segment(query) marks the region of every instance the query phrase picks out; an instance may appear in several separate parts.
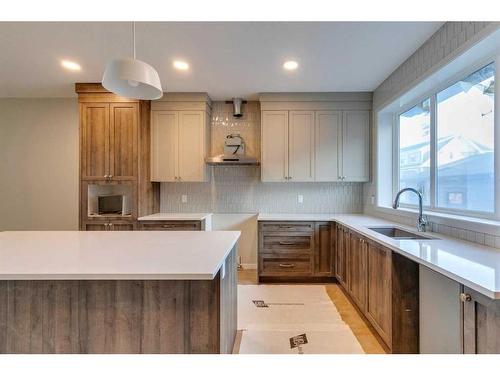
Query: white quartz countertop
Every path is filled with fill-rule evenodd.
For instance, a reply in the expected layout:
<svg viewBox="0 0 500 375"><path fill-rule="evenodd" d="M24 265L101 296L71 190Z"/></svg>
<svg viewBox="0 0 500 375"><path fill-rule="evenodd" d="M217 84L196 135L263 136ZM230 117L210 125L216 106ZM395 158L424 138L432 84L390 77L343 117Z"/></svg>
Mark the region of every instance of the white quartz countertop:
<svg viewBox="0 0 500 375"><path fill-rule="evenodd" d="M193 231L58 231L28 231L10 232L0 232L0 280L40 280L111 279L146 279L169 280L213 279L223 264L226 258L240 237L240 231L221 231L215 232Z"/></svg>
<svg viewBox="0 0 500 375"><path fill-rule="evenodd" d="M139 217L138 220L141 221L177 221L175 220L182 221L199 221L203 220L212 215L211 213L156 213L147 216Z"/></svg>
<svg viewBox="0 0 500 375"><path fill-rule="evenodd" d="M257 220L262 221L334 221L347 227L378 243L390 248L394 251L491 298L500 299L500 250L498 249L456 239L436 233L424 233L423 235L435 238L422 240L395 240L369 229L371 227L395 226L416 233L416 229L396 223L367 215L309 214L260 214Z"/></svg>

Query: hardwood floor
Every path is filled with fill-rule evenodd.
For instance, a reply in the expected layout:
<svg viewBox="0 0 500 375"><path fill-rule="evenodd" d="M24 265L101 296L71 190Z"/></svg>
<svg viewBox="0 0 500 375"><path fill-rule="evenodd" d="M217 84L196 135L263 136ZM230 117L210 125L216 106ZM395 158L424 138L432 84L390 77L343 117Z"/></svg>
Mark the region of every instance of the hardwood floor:
<svg viewBox="0 0 500 375"><path fill-rule="evenodd" d="M350 327L363 349L368 354L385 354L387 353L383 346L379 342L376 336L370 329L367 324L337 284L325 284L327 293L334 304L345 323ZM238 283L244 285L253 285L257 284L257 270L240 270L238 273Z"/></svg>

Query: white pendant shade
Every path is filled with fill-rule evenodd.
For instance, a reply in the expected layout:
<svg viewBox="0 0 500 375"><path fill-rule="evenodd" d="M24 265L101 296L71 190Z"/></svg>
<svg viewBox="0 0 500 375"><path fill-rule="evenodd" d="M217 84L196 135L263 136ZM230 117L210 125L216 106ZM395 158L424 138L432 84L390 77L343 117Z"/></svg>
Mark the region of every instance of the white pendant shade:
<svg viewBox="0 0 500 375"><path fill-rule="evenodd" d="M152 100L162 98L163 92L159 76L156 70L148 64L142 61L134 59L120 59L111 61L107 65L103 77L102 84L104 88L118 95L129 98L147 100Z"/></svg>

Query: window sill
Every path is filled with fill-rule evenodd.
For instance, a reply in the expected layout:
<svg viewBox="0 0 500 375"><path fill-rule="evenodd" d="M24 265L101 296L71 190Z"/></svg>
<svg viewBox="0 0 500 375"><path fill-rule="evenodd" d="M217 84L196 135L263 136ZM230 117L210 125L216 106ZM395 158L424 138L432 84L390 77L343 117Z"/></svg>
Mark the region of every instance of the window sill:
<svg viewBox="0 0 500 375"><path fill-rule="evenodd" d="M500 236L500 221L495 220L464 216L425 210L424 208L424 215L433 223L446 225L457 228L485 233L496 236ZM404 207L405 208L392 209L394 208L383 206L376 206L373 210L384 214L408 218L412 218L418 215L418 210Z"/></svg>

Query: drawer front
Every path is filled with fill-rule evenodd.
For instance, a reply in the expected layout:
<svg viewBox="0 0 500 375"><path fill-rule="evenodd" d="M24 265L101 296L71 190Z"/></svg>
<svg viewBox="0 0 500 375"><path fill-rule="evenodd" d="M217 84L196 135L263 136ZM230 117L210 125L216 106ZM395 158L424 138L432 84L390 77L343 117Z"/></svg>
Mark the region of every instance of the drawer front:
<svg viewBox="0 0 500 375"><path fill-rule="evenodd" d="M288 233L272 232L262 233L260 248L262 253L278 253L282 254L291 253L307 253L311 252L314 245L313 234L304 232L302 233Z"/></svg>
<svg viewBox="0 0 500 375"><path fill-rule="evenodd" d="M311 259L308 257L289 257L283 256L279 257L262 255L259 260L259 276L309 276L312 272L312 268Z"/></svg>
<svg viewBox="0 0 500 375"><path fill-rule="evenodd" d="M141 222L141 230L152 231L201 231L201 222L197 221L149 221L147 222Z"/></svg>
<svg viewBox="0 0 500 375"><path fill-rule="evenodd" d="M264 232L314 232L314 222L260 222L260 230Z"/></svg>

